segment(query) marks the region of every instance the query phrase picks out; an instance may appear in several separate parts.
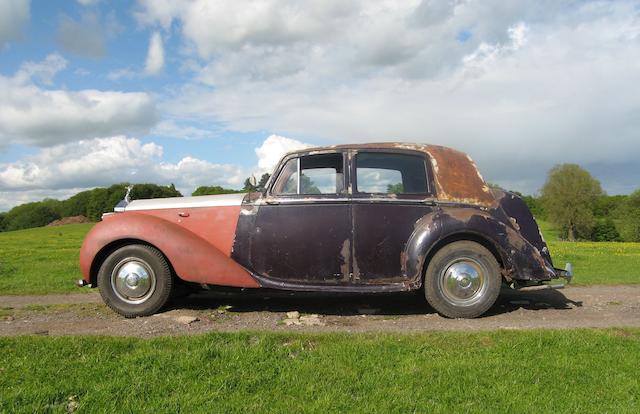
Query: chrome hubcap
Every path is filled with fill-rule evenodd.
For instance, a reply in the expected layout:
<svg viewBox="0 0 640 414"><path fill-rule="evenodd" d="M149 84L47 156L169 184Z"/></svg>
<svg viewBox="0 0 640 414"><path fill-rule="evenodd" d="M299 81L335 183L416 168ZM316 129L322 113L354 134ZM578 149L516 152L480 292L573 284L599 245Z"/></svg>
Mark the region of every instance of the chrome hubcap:
<svg viewBox="0 0 640 414"><path fill-rule="evenodd" d="M156 280L154 272L148 264L141 260L136 258L128 258L121 261L113 270L111 280L113 290L120 299L131 304L138 304L143 302L149 298L153 293L155 289Z"/></svg>
<svg viewBox="0 0 640 414"><path fill-rule="evenodd" d="M440 280L441 289L446 299L456 305L468 306L476 302L483 295L486 288L486 276L487 272L484 266L473 258L465 257L456 259L447 265L441 275Z"/></svg>

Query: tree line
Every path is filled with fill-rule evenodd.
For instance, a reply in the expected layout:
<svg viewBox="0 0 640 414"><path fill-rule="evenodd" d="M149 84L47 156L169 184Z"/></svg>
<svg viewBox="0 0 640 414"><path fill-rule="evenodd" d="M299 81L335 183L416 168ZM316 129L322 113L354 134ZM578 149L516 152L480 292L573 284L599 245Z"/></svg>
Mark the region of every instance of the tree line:
<svg viewBox="0 0 640 414"><path fill-rule="evenodd" d="M112 212L117 203L123 199L130 183L120 183L104 188L96 188L81 192L65 200L49 199L19 205L4 213L0 213L0 232L17 230L44 226L55 220L66 217L83 216L92 221L98 221L104 212ZM131 200L142 199L176 197L182 197L181 193L175 188L174 184L164 186L153 184L144 183L133 185L130 195ZM269 174L264 174L256 186L251 185L249 178L245 182L245 187L241 190L230 189L219 186L200 186L192 194L193 196L206 195L226 194L261 190L269 179Z"/></svg>
<svg viewBox="0 0 640 414"><path fill-rule="evenodd" d="M65 200L47 199L41 201L28 203L17 206L5 213L0 213L0 231L9 231L44 226L55 220L65 217L84 216L91 221L98 221L103 213L112 211L116 204L123 199L129 183L119 183L106 188L97 188L81 192ZM165 186L150 184L137 184L132 187L130 199L142 199L172 197L179 197L183 195L173 185Z"/></svg>
<svg viewBox="0 0 640 414"><path fill-rule="evenodd" d="M587 171L575 164L562 164L551 169L539 196L521 195L536 218L550 222L559 229L561 237L568 240L623 241L640 242L640 189L629 195L606 195L598 181ZM8 231L43 226L59 218L75 216L83 216L92 221L98 221L103 213L113 211L114 206L124 197L128 183L119 183L106 188L97 188L81 192L65 200L46 199L42 201L19 205L5 213L0 213L0 231ZM151 184L134 184L130 196L131 200L183 196L173 185L165 186ZM254 186L247 177L242 190L229 189L221 186L200 186L192 194L193 196L223 194L253 191L261 191L265 186L269 178L269 174L263 174Z"/></svg>

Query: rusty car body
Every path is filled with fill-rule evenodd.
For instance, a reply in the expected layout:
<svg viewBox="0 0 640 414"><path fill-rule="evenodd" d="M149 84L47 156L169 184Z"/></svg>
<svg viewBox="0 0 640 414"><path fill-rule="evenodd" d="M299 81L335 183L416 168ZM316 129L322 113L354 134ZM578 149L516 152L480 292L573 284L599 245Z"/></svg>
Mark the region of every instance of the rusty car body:
<svg viewBox="0 0 640 414"><path fill-rule="evenodd" d="M422 290L431 306L447 317L477 317L490 308L505 284L515 288L543 285L554 278L571 278L568 270L554 268L550 253L534 219L523 200L513 193L489 188L468 155L446 147L420 144L383 143L334 146L301 150L284 155L262 192L163 199L125 201L87 234L80 253L80 265L84 278L78 284L98 287L106 304L126 317L153 314L165 304L178 284L207 287L223 286L250 289L262 288L302 291L377 293Z"/></svg>

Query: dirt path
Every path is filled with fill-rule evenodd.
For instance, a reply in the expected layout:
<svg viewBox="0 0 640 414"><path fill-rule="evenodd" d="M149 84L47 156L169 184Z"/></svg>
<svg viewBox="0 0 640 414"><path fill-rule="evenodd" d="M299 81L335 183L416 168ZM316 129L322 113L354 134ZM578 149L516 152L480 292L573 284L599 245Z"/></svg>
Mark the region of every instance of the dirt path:
<svg viewBox="0 0 640 414"><path fill-rule="evenodd" d="M415 332L435 330L473 330L599 327L640 327L640 285L618 286L570 287L561 291L503 292L498 302L486 316L472 320L452 320L441 317L425 304L424 299L414 294L400 294L381 296L321 296L308 294L206 293L194 295L172 304L170 308L159 314L147 318L125 319L115 314L103 305L98 294L30 296L0 296L0 336L32 334L41 335L122 335L142 337L191 334L213 331L261 330L280 331L347 332L381 331L398 332ZM286 318L289 311L299 311L300 317Z"/></svg>

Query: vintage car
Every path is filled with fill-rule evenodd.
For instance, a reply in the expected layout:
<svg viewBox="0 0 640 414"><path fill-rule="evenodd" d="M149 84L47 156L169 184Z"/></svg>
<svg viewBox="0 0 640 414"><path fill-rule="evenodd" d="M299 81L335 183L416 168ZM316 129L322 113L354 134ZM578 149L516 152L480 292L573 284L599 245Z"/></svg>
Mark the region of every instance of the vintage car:
<svg viewBox="0 0 640 414"><path fill-rule="evenodd" d="M468 318L480 316L494 304L503 285L517 288L536 286L561 277L571 279L570 269L554 269L549 251L533 217L523 200L515 194L489 188L466 153L436 145L385 143L325 147L292 152L283 157L262 192L129 201L125 199L86 235L80 254L80 264L84 279L78 285L97 287L107 305L125 317L148 316L163 307L177 286L263 288L296 291L371 293L422 291L430 305L445 317Z"/></svg>

